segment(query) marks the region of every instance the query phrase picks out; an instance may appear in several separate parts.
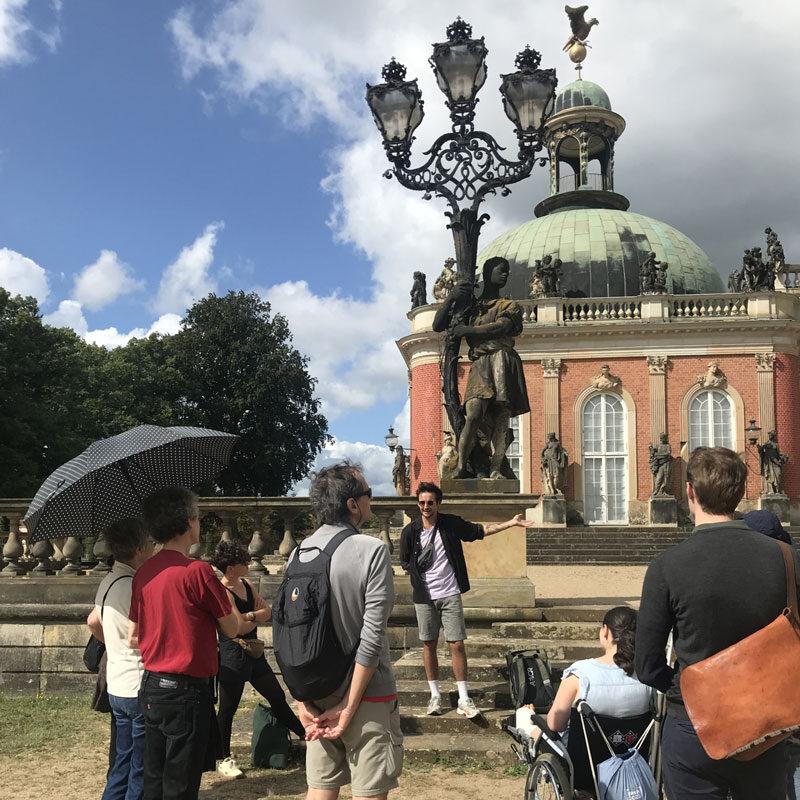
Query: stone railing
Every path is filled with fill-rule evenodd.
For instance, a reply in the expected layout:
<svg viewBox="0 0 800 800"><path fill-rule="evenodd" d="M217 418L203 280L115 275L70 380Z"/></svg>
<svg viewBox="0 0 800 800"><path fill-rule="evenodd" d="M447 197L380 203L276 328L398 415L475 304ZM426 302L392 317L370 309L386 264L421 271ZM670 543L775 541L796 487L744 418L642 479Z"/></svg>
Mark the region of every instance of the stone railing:
<svg viewBox="0 0 800 800"><path fill-rule="evenodd" d="M570 326L592 323L668 322L694 318L769 319L800 319L800 284L796 291L741 293L689 294L680 295L654 294L632 297L584 298L544 297L518 301L523 309L523 319L526 324Z"/></svg>
<svg viewBox="0 0 800 800"><path fill-rule="evenodd" d="M268 574L270 564L282 564L293 551L302 535L313 529L308 498L301 497L250 498L234 497L205 497L200 500L201 526L201 541L190 550L191 557L209 559L219 540L236 538L246 543L251 560L248 569L253 575ZM30 502L24 499L0 499L0 537L4 538L0 574L2 578L25 576L104 574L109 571L110 554L101 536L81 540L65 531L63 537L29 544L22 519ZM364 531L375 534L393 551L390 533L393 518L416 509L416 500L412 497L385 497L372 499L373 526ZM3 518L9 533L4 534Z"/></svg>
<svg viewBox="0 0 800 800"><path fill-rule="evenodd" d="M776 283L775 287L777 291L785 291L800 292L800 265L794 264L786 264L783 269L778 272L776 276Z"/></svg>

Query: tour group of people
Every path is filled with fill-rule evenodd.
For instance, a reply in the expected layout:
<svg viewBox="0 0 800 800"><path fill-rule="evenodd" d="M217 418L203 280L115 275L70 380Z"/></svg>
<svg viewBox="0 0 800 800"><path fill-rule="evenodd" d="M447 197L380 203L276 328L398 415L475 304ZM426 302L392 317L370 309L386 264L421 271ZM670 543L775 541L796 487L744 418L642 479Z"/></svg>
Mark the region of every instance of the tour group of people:
<svg viewBox="0 0 800 800"><path fill-rule="evenodd" d="M242 775L230 750L231 726L246 682L267 699L276 717L306 743L307 800L336 800L342 787L349 784L354 798L384 798L397 786L403 764L403 737L387 632L394 599L394 578L388 549L379 539L358 532L371 516L372 492L359 465L343 462L320 470L311 479L309 499L319 527L289 557L303 562L337 537L329 566L332 624L342 652L352 653L353 665L342 685L331 696L291 706L256 641L256 628L270 621L271 609L247 578L248 555L240 543L221 541L210 564L188 557L200 534L198 499L191 491L178 487L159 490L143 501L143 518L115 523L104 534L116 561L100 586L87 624L107 644L107 684L115 731L114 751L102 800L171 800L197 798L202 772L214 770L230 778ZM671 800L754 800L796 798L792 744L780 743L752 761L712 760L705 752L682 702L680 671L753 634L780 614L787 598L782 554L770 538L789 538L773 514L758 511L737 520L735 510L744 493L747 470L738 455L724 448L699 448L689 457L686 492L696 530L687 540L658 556L646 570L639 613L626 605L608 610L599 630L597 658L578 661L566 669L546 721L552 731L566 731L572 705L585 699L598 714L623 717L646 712L654 689L666 693L667 709L661 745L665 794ZM443 628L458 693L456 713L472 719L481 713L469 691L462 596L470 587L462 544L533 523L520 515L499 524L482 525L439 511L444 497L436 483L419 483L416 493L420 515L402 530L399 562L410 578L430 696L427 714L444 713L436 646ZM677 662L667 662L666 646L671 633ZM731 703L750 703L746 686ZM214 684L219 690L219 711L214 708Z"/></svg>

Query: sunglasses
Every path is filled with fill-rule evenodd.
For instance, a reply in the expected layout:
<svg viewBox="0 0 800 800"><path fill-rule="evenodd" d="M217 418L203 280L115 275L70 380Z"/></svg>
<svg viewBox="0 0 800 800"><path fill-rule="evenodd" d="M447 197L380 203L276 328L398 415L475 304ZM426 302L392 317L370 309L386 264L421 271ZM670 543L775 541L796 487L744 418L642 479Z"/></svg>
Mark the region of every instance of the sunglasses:
<svg viewBox="0 0 800 800"><path fill-rule="evenodd" d="M351 499L358 499L364 496L366 496L372 499L372 490L369 486L367 489L358 493L353 495Z"/></svg>
<svg viewBox="0 0 800 800"><path fill-rule="evenodd" d="M436 501L418 501L418 505L422 507L432 506L436 505Z"/></svg>

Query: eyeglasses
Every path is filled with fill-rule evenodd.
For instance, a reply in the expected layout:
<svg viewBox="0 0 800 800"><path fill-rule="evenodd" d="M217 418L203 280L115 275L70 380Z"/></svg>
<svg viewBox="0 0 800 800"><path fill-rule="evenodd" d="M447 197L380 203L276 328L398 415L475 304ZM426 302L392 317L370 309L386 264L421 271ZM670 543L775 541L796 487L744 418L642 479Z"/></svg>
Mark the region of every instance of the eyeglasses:
<svg viewBox="0 0 800 800"><path fill-rule="evenodd" d="M366 496L372 499L372 490L370 486L365 490L360 492L353 495L351 499L358 499L364 496Z"/></svg>
<svg viewBox="0 0 800 800"><path fill-rule="evenodd" d="M418 501L418 505L422 507L432 506L436 505L436 501Z"/></svg>

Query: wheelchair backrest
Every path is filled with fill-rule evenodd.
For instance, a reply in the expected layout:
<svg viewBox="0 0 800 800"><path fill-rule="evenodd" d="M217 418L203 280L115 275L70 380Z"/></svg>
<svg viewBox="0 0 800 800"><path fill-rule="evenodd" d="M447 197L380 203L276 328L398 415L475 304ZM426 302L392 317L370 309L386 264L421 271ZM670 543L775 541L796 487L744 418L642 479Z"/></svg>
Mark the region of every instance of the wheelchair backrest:
<svg viewBox="0 0 800 800"><path fill-rule="evenodd" d="M569 733L567 749L574 768L574 788L593 791L593 773L597 764L611 757L608 744L616 754L621 754L637 744L653 719L653 715L649 712L635 717L619 718L597 715L590 711L588 704L582 703L587 712L582 716L586 726L586 738L584 734L581 711L577 707L573 708L570 716ZM644 758L648 759L652 735L652 729L638 750ZM588 738L589 748L587 752L586 739Z"/></svg>

